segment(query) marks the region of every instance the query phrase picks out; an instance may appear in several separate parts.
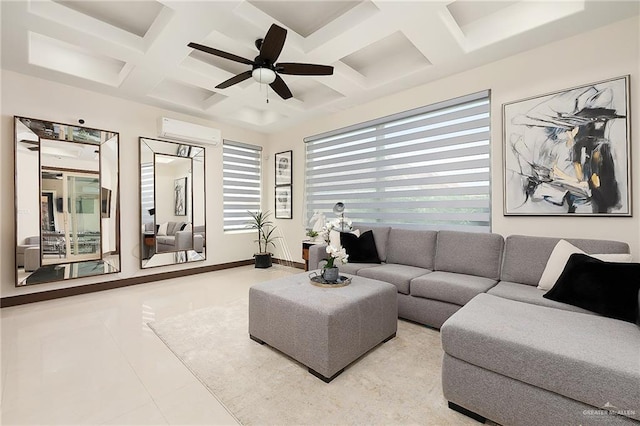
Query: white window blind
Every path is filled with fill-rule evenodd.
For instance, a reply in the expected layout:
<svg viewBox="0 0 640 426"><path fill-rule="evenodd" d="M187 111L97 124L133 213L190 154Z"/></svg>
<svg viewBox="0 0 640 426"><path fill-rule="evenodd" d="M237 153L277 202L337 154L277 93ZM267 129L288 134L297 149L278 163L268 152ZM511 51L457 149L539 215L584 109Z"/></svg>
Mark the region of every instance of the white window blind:
<svg viewBox="0 0 640 426"><path fill-rule="evenodd" d="M315 211L323 211L328 218L335 217L331 209L338 200L346 204L345 216L359 224L384 225L406 228L490 232L490 103L489 90L478 93L446 101L311 137L306 138L306 208L308 220Z"/></svg>
<svg viewBox="0 0 640 426"><path fill-rule="evenodd" d="M254 212L261 209L261 147L232 141L223 140L223 202L224 218L223 223L224 231L246 230L246 224L250 219L248 211Z"/></svg>
<svg viewBox="0 0 640 426"><path fill-rule="evenodd" d="M154 231L154 215L151 215L151 209L155 208L154 185L154 167L153 163L146 163L141 166L141 197L142 219L142 224L149 224L150 228L144 230L150 231Z"/></svg>

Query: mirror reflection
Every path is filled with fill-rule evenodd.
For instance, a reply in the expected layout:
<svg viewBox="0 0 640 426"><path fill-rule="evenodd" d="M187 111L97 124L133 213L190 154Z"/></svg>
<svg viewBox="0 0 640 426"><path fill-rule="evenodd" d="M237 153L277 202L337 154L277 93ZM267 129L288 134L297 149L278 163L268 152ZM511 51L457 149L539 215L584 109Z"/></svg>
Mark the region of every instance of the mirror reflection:
<svg viewBox="0 0 640 426"><path fill-rule="evenodd" d="M119 141L117 133L20 117L15 117L16 215L16 284L20 286L116 272L120 270L118 191L118 148Z"/></svg>
<svg viewBox="0 0 640 426"><path fill-rule="evenodd" d="M140 138L141 220L141 268L147 268L202 260L206 259L205 222L205 201L204 168L205 150L201 147L146 138Z"/></svg>

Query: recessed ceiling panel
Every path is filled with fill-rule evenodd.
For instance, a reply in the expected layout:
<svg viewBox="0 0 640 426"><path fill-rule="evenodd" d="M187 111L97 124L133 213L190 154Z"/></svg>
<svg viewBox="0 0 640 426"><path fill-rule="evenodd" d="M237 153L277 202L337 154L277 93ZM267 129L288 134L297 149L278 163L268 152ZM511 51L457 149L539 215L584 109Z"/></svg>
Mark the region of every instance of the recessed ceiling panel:
<svg viewBox="0 0 640 426"><path fill-rule="evenodd" d="M303 37L307 37L364 1L346 1L342 0L334 1L272 1L250 0L249 2L254 6L283 24Z"/></svg>
<svg viewBox="0 0 640 426"><path fill-rule="evenodd" d="M311 78L300 78L288 84L295 98L301 100L308 107L316 106L320 105L343 98L344 95Z"/></svg>
<svg viewBox="0 0 640 426"><path fill-rule="evenodd" d="M154 0L125 1L110 1L98 0L94 1L62 0L52 0L55 2L109 24L136 35L143 38L164 6Z"/></svg>
<svg viewBox="0 0 640 426"><path fill-rule="evenodd" d="M35 65L90 80L114 86L118 86L120 82L120 74L126 63L119 60L95 53L83 48L30 31L29 36L28 51L29 63Z"/></svg>
<svg viewBox="0 0 640 426"><path fill-rule="evenodd" d="M464 27L470 24L520 2L518 1L507 0L499 1L489 1L457 0L446 6L460 28L464 31Z"/></svg>
<svg viewBox="0 0 640 426"><path fill-rule="evenodd" d="M430 61L419 51L403 33L398 31L359 50L341 59L342 62L366 77L371 79L385 81L392 80L411 73L430 65Z"/></svg>
<svg viewBox="0 0 640 426"><path fill-rule="evenodd" d="M240 108L233 112L232 116L236 120L242 121L254 125L267 125L286 118L286 116L271 110L262 110L248 106Z"/></svg>
<svg viewBox="0 0 640 426"><path fill-rule="evenodd" d="M203 88L186 84L181 82L167 79L158 84L149 94L149 96L177 104L187 106L201 110L207 108L216 103L215 98L218 95L221 101L226 97L224 96Z"/></svg>
<svg viewBox="0 0 640 426"><path fill-rule="evenodd" d="M235 75L242 73L242 72L250 70L252 68L250 66L229 60L194 49L192 53L189 54L189 56L200 61L221 69ZM254 59L252 58L246 58L249 59Z"/></svg>

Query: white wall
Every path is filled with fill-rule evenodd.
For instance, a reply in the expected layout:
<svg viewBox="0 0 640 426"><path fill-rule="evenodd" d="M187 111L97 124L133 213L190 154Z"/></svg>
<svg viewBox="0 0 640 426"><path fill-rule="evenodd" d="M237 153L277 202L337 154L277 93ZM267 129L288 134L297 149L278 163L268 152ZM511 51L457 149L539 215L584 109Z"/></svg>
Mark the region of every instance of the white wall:
<svg viewBox="0 0 640 426"><path fill-rule="evenodd" d="M1 80L0 158L0 204L9 207L0 209L0 229L1 233L0 256L0 296L5 297L49 290L186 268L250 259L255 251L254 235L249 233L239 234L223 234L222 229L223 220L222 201L222 147L206 147L206 166L207 260L186 265L179 265L143 270L139 268L139 191L138 136L157 138L157 124L159 117L166 116L220 129L224 138L264 146L267 137L263 134L238 128L222 123L212 122L125 100L3 70ZM14 193L13 164L14 152L13 119L14 115L72 124L77 123L80 118L85 119L85 126L120 132L121 238L122 262L122 273L18 288L14 287L15 254L14 225Z"/></svg>
<svg viewBox="0 0 640 426"><path fill-rule="evenodd" d="M266 209L274 210L274 153L293 149L294 193L293 220L274 220L285 239L278 241L277 256L302 262L300 241L304 239L305 227L303 220L304 154L303 138L315 134L486 89L492 89L492 217L493 231L506 235L517 233L536 235L614 239L628 241L637 260L640 253L640 223L637 218L639 213L640 185L632 185L633 218L612 218L504 217L502 193L503 169L501 104L508 102L627 74L631 74L631 125L639 123L640 86L635 81L640 75L640 19L636 17L468 71L318 119L269 136L219 123L204 120L7 71L2 71L2 113L0 123L0 157L0 204L13 207L13 116L17 115L71 124L83 117L87 126L120 132L121 225L122 273L97 278L72 280L67 282L37 285L15 289L14 284L14 212L12 208L0 209L0 293L3 297L153 273L252 258L254 251L253 234L223 234L222 229L222 147L207 147L207 260L194 264L139 270L139 193L138 136L155 137L158 117L165 116L219 128L224 138L264 146ZM632 167L640 168L640 149L632 149ZM637 146L639 132L632 129L632 146ZM637 180L637 171L632 171L632 179Z"/></svg>
<svg viewBox="0 0 640 426"><path fill-rule="evenodd" d="M632 183L632 218L564 217L503 217L503 174L501 105L505 103L624 75L631 74L632 180L636 181L640 168L639 132L632 127L640 125L640 86L637 80L640 76L640 19L636 17L588 33L551 44L465 72L450 76L431 83L321 118L269 136L269 151L273 153L292 149L294 154L294 220L275 220L285 237L286 245L295 261L301 261L301 241L304 237L303 201L305 152L302 138L399 112L491 88L492 186L492 231L505 235L513 234L610 239L628 242L636 259L640 258L640 203L640 185ZM273 163L268 172L269 208L273 208Z"/></svg>

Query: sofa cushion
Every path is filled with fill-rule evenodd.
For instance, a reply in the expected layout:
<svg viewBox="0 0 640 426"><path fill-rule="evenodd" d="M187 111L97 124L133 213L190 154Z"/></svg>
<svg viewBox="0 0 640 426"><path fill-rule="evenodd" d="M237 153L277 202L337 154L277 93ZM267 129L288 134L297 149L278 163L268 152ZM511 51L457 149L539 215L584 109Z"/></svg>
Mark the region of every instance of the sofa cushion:
<svg viewBox="0 0 640 426"><path fill-rule="evenodd" d="M169 236L157 235L156 238L156 243L160 244L169 245L173 246L175 243L175 236Z"/></svg>
<svg viewBox="0 0 640 426"><path fill-rule="evenodd" d="M166 236L168 231L168 222L163 222L165 223L160 224L158 229L156 233L159 236Z"/></svg>
<svg viewBox="0 0 640 426"><path fill-rule="evenodd" d="M358 230L348 231L344 231L344 232L333 229L329 232L329 245L330 245L339 249L342 247L341 239L343 233L350 234L357 236L360 236L360 231Z"/></svg>
<svg viewBox="0 0 640 426"><path fill-rule="evenodd" d="M410 283L410 294L415 297L419 297L437 300L462 305L468 303L472 298L481 293L485 292L496 285L497 281L489 278L481 277L470 275L438 271L435 271L429 274L415 278Z"/></svg>
<svg viewBox="0 0 640 426"><path fill-rule="evenodd" d="M166 234L170 236L176 234L176 232L180 231L181 227L183 226L184 222L177 222L169 221L167 227L167 232Z"/></svg>
<svg viewBox="0 0 640 426"><path fill-rule="evenodd" d="M562 273L571 255L575 253L585 253L565 240L560 240L554 248L548 260L537 287L542 290L548 291L552 288Z"/></svg>
<svg viewBox="0 0 640 426"><path fill-rule="evenodd" d="M496 296L516 301L542 306L576 312L591 314L595 313L569 304L558 302L544 298L545 290L541 290L534 286L518 283L504 281L500 281L497 285L490 289L487 293Z"/></svg>
<svg viewBox="0 0 640 426"><path fill-rule="evenodd" d="M634 323L638 318L638 294L640 290L640 263L627 263L605 262L583 254L572 254L561 276L551 290L545 294L544 298L573 305L613 318Z"/></svg>
<svg viewBox="0 0 640 426"><path fill-rule="evenodd" d="M499 280L504 241L503 237L498 234L493 234L451 231L438 231L435 261L435 271L452 272L479 276Z"/></svg>
<svg viewBox="0 0 640 426"><path fill-rule="evenodd" d="M392 263L413 266L433 270L437 235L437 231L413 230L392 228L389 233L389 238L387 246L387 263Z"/></svg>
<svg viewBox="0 0 640 426"><path fill-rule="evenodd" d="M640 410L638 406L640 399L640 372L638 356L640 345L640 334L634 324L595 315L588 315L508 300L488 294L480 294L459 310L442 325L441 336L444 351L451 356L482 368L596 407L603 407L607 402L621 410L633 410L632 418L640 419Z"/></svg>
<svg viewBox="0 0 640 426"><path fill-rule="evenodd" d="M409 294L410 281L416 277L432 272L429 270L424 268L420 268L412 266L395 264L384 264L373 267L362 269L358 271L358 275L361 276L391 283L398 287L398 293Z"/></svg>
<svg viewBox="0 0 640 426"><path fill-rule="evenodd" d="M362 234L370 229L373 233L377 251L379 257L382 262L387 262L387 246L389 234L391 227L364 226L359 226L354 224L353 227L355 229L359 229Z"/></svg>
<svg viewBox="0 0 640 426"><path fill-rule="evenodd" d="M368 268L380 266L380 263L352 263L348 263L339 265L339 270L341 274L343 273L355 275L358 275L359 271Z"/></svg>
<svg viewBox="0 0 640 426"><path fill-rule="evenodd" d="M560 238L538 237L515 235L506 237L502 270L500 280L537 286L551 254ZM568 242L587 253L629 253L629 247L627 243L607 240L573 239L566 238Z"/></svg>
<svg viewBox="0 0 640 426"><path fill-rule="evenodd" d="M341 245L346 251L349 257L348 260L349 263L381 263L377 251L374 238L372 231L366 231L360 235L344 232L340 234L340 239Z"/></svg>

